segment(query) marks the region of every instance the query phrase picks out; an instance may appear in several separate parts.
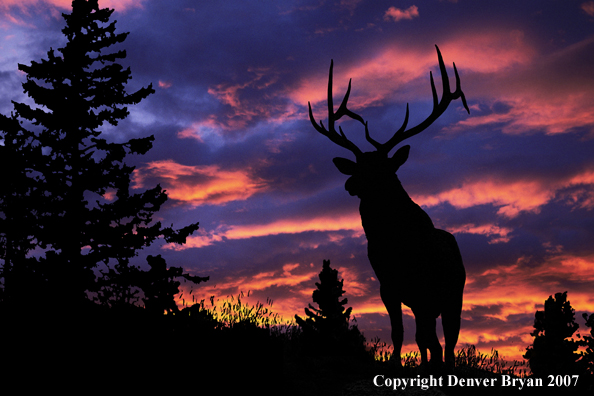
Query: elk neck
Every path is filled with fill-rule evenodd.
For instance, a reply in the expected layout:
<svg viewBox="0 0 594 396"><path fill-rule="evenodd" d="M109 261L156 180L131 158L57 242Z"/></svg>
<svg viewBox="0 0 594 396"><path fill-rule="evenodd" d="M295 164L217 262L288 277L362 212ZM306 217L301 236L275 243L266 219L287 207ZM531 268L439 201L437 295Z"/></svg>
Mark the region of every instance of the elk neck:
<svg viewBox="0 0 594 396"><path fill-rule="evenodd" d="M359 208L363 227L368 240L387 238L394 242L393 237L428 232L435 228L430 218L422 208L412 200L401 184L396 175L394 175L383 183L377 185L359 196L361 200Z"/></svg>

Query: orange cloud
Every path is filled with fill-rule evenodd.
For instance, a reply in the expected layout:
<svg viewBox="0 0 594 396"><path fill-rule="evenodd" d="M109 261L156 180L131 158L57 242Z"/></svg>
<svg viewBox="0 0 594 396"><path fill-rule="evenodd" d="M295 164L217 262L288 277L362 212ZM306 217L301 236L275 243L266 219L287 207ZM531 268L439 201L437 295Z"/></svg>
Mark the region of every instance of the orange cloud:
<svg viewBox="0 0 594 396"><path fill-rule="evenodd" d="M573 285L594 281L594 255L580 257L562 253L554 253L538 266L524 264L526 260L521 258L513 265L502 265L476 273L469 273L464 298L463 319L465 323L460 334L458 347L476 344L483 353L489 353L491 348L497 349L501 357L522 361L526 347L532 343L532 319L537 309L541 310L545 299L550 295L565 290L558 282L566 282ZM297 263L285 263L277 269L264 271L249 276L227 277L215 284L206 284L200 288L200 298L208 299L209 296L236 295L241 291L252 290L251 304L259 298L261 302L272 293L282 296L276 300L272 310L288 320L296 314L304 316L303 310L311 300L311 293L315 288L319 267ZM338 266L339 278L344 279L345 297L349 298L348 306L353 307L353 313L359 318L374 314L387 315L385 308L377 292L376 281L370 279L363 281L355 268ZM575 311L594 312L594 297L586 290L569 290L568 296ZM403 352L417 350L416 344L404 344ZM403 305L403 315L413 318L409 308ZM388 334L383 341L390 342ZM526 316L532 318L528 322Z"/></svg>
<svg viewBox="0 0 594 396"><path fill-rule="evenodd" d="M486 177L481 180L464 182L462 186L432 195L417 195L413 199L421 205L432 207L447 202L457 208L467 208L478 205L490 204L499 207L498 214L504 217L513 218L521 212L529 212L538 213L541 207L549 202L558 195L564 195L563 190L578 186L594 186L594 171L587 170L563 180L549 182L534 180L522 180L508 181L501 178ZM594 195L591 191L583 189L574 191L573 203L580 207L590 208L594 201Z"/></svg>
<svg viewBox="0 0 594 396"><path fill-rule="evenodd" d="M208 204L215 205L221 205L234 200L244 200L256 193L265 190L265 181L251 176L249 168L231 171L220 169L218 165L202 166L188 166L179 164L172 160L163 160L149 163L142 168L134 170L133 177L134 188L143 188L147 179L152 178L158 179L166 190L169 198L196 206Z"/></svg>
<svg viewBox="0 0 594 396"><path fill-rule="evenodd" d="M451 227L447 230L452 233L462 233L484 235L492 238L491 239L488 244L493 244L497 243L508 242L512 238L507 235L513 231L511 228L504 227L500 227L493 224L476 225L472 224L466 224L461 226Z"/></svg>
<svg viewBox="0 0 594 396"><path fill-rule="evenodd" d="M344 289L347 290L349 295L355 297L360 297L369 296L370 290L368 282L363 282L359 280L359 274L353 268L347 267L336 267L339 273L339 279L344 279Z"/></svg>
<svg viewBox="0 0 594 396"><path fill-rule="evenodd" d="M199 290L194 293L196 302L208 299L212 296L223 297L237 295L241 292L250 292L251 297L244 300L254 305L258 299L262 301L269 298L271 293L280 291L284 297L275 303L273 311L279 314L286 319L292 319L296 313L302 313L304 308L311 302L311 294L314 289L320 269L302 265L297 263L284 264L281 269L262 272L247 276L229 277L220 280L216 283L208 283L200 286ZM188 285L181 287L187 289Z"/></svg>
<svg viewBox="0 0 594 396"><path fill-rule="evenodd" d="M594 255L581 257L568 254L557 254L549 257L538 266L524 264L525 258L520 258L515 265L495 267L477 274L468 275L465 291L463 318L470 324L461 330L460 343L492 345L509 359L523 360L522 355L533 340L529 333L533 330L532 320L524 325L519 325L513 318L523 315L533 318L536 310L542 310L544 301L551 295L568 290L563 284L573 285L573 290L569 287L568 296L573 308L577 311L594 312L594 300L588 288L580 289L579 285L594 281ZM482 327L473 322L478 319L471 314L477 307L498 307L489 313L481 315L484 320L493 319ZM516 339L515 345L507 340ZM576 322L581 323L580 318L576 317ZM580 329L585 328L580 323Z"/></svg>
<svg viewBox="0 0 594 396"><path fill-rule="evenodd" d="M398 8L392 6L385 12L384 16L384 20L388 21L391 20L397 22L404 19L411 20L415 17L419 17L418 6L413 5L406 9L407 10L402 10Z"/></svg>
<svg viewBox="0 0 594 396"><path fill-rule="evenodd" d="M282 234L294 234L311 231L331 231L348 230L353 231L353 236L358 236L363 235L363 231L359 214L356 212L350 214L341 216L326 216L311 218L282 219L271 223L263 224L239 225L221 226L214 231L208 232L201 230L199 235L189 236L185 245L181 245L169 244L164 247L171 249L181 250L189 248L200 248L225 239L244 239Z"/></svg>
<svg viewBox="0 0 594 396"><path fill-rule="evenodd" d="M540 182L531 180L509 181L493 178L489 180L483 180L464 183L461 187L456 188L433 195L415 196L414 200L421 205L431 207L447 202L457 208L468 208L474 206L488 204L499 206L498 214L510 218L514 217L523 211L538 213L540 207L550 201L555 196L555 191Z"/></svg>
<svg viewBox="0 0 594 396"><path fill-rule="evenodd" d="M469 310L474 306L504 305L502 311L494 316L503 319L511 315L526 313L533 314L536 308L542 305L545 299L550 295L563 290L557 290L564 281L573 284L587 283L594 281L594 255L580 257L567 254L557 254L549 257L538 266L524 264L526 259L522 257L514 265L496 267L475 275L469 275L465 291L464 304L465 310ZM588 291L584 291L577 289L569 292L569 298L574 309L583 311L594 312L594 299Z"/></svg>

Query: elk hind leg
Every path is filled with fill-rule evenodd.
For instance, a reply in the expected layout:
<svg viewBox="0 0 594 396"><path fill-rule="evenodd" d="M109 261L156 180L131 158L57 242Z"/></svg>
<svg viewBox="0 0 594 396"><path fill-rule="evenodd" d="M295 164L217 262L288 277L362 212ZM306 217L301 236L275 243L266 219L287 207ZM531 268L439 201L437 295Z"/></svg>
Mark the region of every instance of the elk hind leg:
<svg viewBox="0 0 594 396"><path fill-rule="evenodd" d="M445 361L449 366L453 366L455 361L455 355L454 350L458 340L460 330L461 322L462 300L462 296L461 296L451 303L451 305L447 306L442 313L442 323L445 342Z"/></svg>

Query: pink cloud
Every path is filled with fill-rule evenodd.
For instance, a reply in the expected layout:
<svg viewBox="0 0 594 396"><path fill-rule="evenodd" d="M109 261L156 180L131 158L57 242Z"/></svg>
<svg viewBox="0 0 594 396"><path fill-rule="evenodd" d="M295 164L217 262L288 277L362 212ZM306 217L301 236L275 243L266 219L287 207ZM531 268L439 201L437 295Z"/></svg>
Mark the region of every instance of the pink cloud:
<svg viewBox="0 0 594 396"><path fill-rule="evenodd" d="M141 168L135 170L133 176L134 188L143 188L148 178L157 179L166 190L169 198L195 206L208 204L215 205L221 205L234 200L244 200L256 193L265 190L265 182L252 176L248 168L237 170L222 170L218 165L202 166L189 166L178 164L172 160L153 161Z"/></svg>
<svg viewBox="0 0 594 396"><path fill-rule="evenodd" d="M502 132L510 134L518 134L538 130L544 130L546 134L568 133L572 128L594 126L594 115L591 110L594 105L594 96L589 92L578 92L574 94L556 98L551 98L546 96L526 94L522 96L506 97L506 104L510 106L510 111L504 114L498 114L494 113L481 116L474 116L460 121L454 126L446 129L452 131L470 128L474 129L484 125L503 123Z"/></svg>
<svg viewBox="0 0 594 396"><path fill-rule="evenodd" d="M406 9L407 10L402 10L398 8L392 6L385 12L384 16L384 20L388 21L391 20L397 22L404 19L411 20L415 17L419 17L418 6L413 5Z"/></svg>
<svg viewBox="0 0 594 396"><path fill-rule="evenodd" d="M111 201L115 200L116 196L116 191L111 189L108 189L103 196L103 198L107 200L107 201Z"/></svg>
<svg viewBox="0 0 594 396"><path fill-rule="evenodd" d="M576 128L587 128L594 132L594 116L591 110L594 106L594 87L590 67L582 60L594 51L594 37L590 37L549 54L539 54L532 50L523 64L470 80L470 88L465 90L467 98L475 97L479 101L491 104L502 101L508 105L510 111L500 114L473 115L461 121L449 130L477 128L483 125L502 124L501 128L504 133L514 134L539 131L549 134L567 133Z"/></svg>
<svg viewBox="0 0 594 396"><path fill-rule="evenodd" d="M8 10L12 7L17 7L23 10L33 7L38 7L44 4L64 10L71 10L72 4L72 0L3 0L0 4L0 9ZM110 8L121 12L133 8L142 8L142 3L146 0L102 0L98 3L100 8Z"/></svg>
<svg viewBox="0 0 594 396"><path fill-rule="evenodd" d="M440 87L437 56L434 48L410 48L398 43L393 43L388 47L381 49L375 57L368 59L359 59L351 64L334 64L334 99L337 106L346 91L349 79L352 78L352 91L349 102L351 109L356 110L373 105L380 105L388 101L410 102L417 100L431 102L431 92L429 78L429 70L434 71L438 92L442 91ZM496 74L530 62L534 55L534 51L525 41L522 33L517 31L483 32L473 32L471 41L465 36L449 38L439 45L452 85L455 80L451 66L454 61L461 75L463 89L468 93L464 72ZM327 93L327 69L318 71L304 78L300 85L286 95L295 102L305 104L311 102L316 118L325 118L324 110ZM421 88L411 92L413 80L422 79L427 82Z"/></svg>
<svg viewBox="0 0 594 396"><path fill-rule="evenodd" d="M163 81L159 80L158 82L158 86L163 89L167 89L171 87L172 86L172 82L168 81Z"/></svg>

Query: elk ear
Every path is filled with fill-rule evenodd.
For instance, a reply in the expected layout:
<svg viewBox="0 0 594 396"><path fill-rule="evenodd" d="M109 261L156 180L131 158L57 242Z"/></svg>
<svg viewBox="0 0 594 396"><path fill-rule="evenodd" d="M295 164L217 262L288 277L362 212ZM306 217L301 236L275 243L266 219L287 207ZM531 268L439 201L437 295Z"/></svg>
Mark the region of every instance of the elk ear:
<svg viewBox="0 0 594 396"><path fill-rule="evenodd" d="M333 162L340 172L346 175L352 175L355 173L357 164L354 162L348 159L337 157L333 159Z"/></svg>
<svg viewBox="0 0 594 396"><path fill-rule="evenodd" d="M410 145L405 145L397 150L393 156L390 160L391 165L394 170L394 172L398 170L400 166L404 164L408 158L410 149Z"/></svg>

